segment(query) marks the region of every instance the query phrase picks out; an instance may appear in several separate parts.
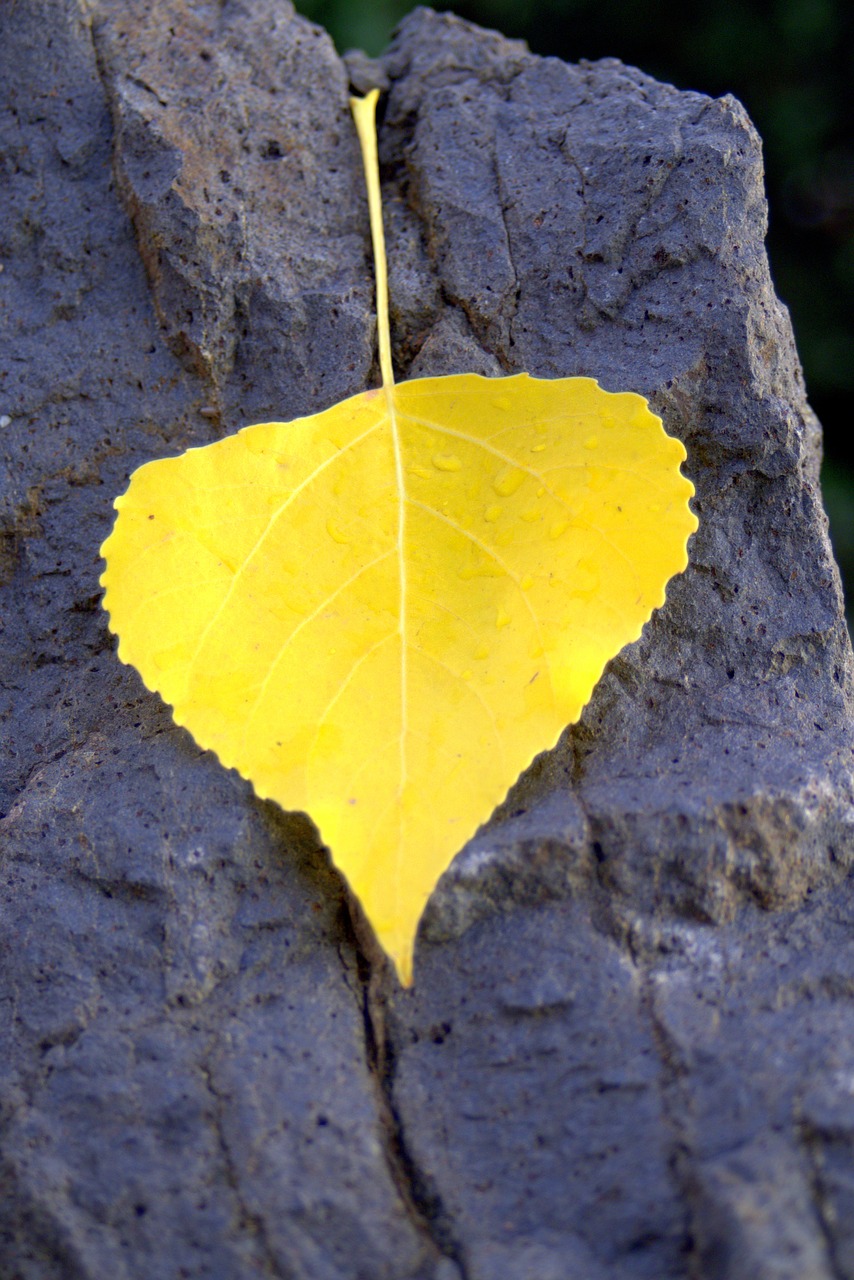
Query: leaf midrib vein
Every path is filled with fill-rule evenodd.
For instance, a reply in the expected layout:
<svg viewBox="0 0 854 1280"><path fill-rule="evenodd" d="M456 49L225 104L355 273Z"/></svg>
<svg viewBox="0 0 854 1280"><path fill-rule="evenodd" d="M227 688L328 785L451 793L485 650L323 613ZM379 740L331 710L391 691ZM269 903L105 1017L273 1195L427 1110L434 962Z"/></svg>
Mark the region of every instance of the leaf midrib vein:
<svg viewBox="0 0 854 1280"><path fill-rule="evenodd" d="M408 722L407 617L407 583L405 545L407 495L405 486L402 447L396 414L394 383L385 387L387 408L393 443L398 499L398 537L397 541L399 580L399 631L401 643L400 690L400 775L398 795L402 799L408 776L406 740Z"/></svg>
<svg viewBox="0 0 854 1280"><path fill-rule="evenodd" d="M343 795L353 794L354 785L361 774L389 749L397 747L397 736L391 736L382 745L374 750L371 756L361 762L357 769L348 778L346 786L342 790ZM447 748L434 742L428 735L415 730L409 729L411 735L424 741L441 754L451 760L455 768L459 767L459 757ZM383 807L371 830L370 835L366 842L366 847L370 847L383 820L390 809L400 800L396 792Z"/></svg>

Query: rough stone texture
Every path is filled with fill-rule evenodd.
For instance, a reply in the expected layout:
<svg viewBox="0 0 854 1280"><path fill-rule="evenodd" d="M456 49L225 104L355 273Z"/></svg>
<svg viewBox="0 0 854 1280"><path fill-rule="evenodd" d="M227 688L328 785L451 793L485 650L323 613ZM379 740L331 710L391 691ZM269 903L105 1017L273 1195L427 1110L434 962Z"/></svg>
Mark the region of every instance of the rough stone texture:
<svg viewBox="0 0 854 1280"><path fill-rule="evenodd" d="M292 417L362 389L375 377L367 212L346 101L348 72L325 36L280 0L35 0L0 8L3 203L0 212L0 587L2 936L0 946L0 1277L4 1280L267 1276L314 1280L851 1280L854 1276L854 780L851 658L817 485L819 429L807 406L789 325L768 278L759 141L738 103L677 92L613 61L570 67L426 9L408 17L381 65L350 59L353 81L389 85L381 134L396 358L401 376L463 370L595 375L606 388L643 391L687 445L701 523L685 573L639 641L611 663L581 722L535 764L442 880L420 931L414 992L398 992L308 822L264 804L190 740L115 656L99 604L97 549L110 527L112 499L141 460L208 441L252 419Z"/></svg>

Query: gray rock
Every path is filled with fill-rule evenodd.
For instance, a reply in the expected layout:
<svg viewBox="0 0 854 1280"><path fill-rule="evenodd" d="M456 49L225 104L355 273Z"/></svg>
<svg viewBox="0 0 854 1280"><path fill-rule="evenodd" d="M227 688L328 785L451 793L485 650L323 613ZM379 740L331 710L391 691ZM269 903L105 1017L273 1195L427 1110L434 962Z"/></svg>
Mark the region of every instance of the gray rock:
<svg viewBox="0 0 854 1280"><path fill-rule="evenodd" d="M3 203L0 209L0 573L2 933L0 1055L0 1277L156 1276L512 1280L854 1277L854 892L854 675L818 488L819 428L807 405L789 323L768 276L759 140L739 104L674 90L614 61L570 67L452 18L417 9L380 63L338 59L327 37L281 0L238 0L218 7L172 0L37 0L0 11ZM145 459L207 442L251 419L292 417L361 390L376 377L368 229L357 149L347 111L348 75L359 89L388 82L381 137L396 363L401 376L459 371L595 375L606 388L642 391L686 444L700 522L687 571L639 639L610 664L579 724L531 768L442 879L420 929L414 991L400 993L308 820L256 801L247 785L199 750L116 656L99 603L97 552L129 472Z"/></svg>

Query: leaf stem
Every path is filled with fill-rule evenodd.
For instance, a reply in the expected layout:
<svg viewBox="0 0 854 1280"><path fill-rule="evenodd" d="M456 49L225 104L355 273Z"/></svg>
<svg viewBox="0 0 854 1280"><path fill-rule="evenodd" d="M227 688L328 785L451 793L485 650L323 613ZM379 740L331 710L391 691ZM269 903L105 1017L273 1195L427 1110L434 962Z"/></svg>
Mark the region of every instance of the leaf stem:
<svg viewBox="0 0 854 1280"><path fill-rule="evenodd" d="M367 189L375 271L377 323L379 358L383 386L389 391L394 385L392 366L388 303L388 285L387 262L382 217L376 126L376 106L380 90L374 89L362 98L350 98L350 104L360 143Z"/></svg>

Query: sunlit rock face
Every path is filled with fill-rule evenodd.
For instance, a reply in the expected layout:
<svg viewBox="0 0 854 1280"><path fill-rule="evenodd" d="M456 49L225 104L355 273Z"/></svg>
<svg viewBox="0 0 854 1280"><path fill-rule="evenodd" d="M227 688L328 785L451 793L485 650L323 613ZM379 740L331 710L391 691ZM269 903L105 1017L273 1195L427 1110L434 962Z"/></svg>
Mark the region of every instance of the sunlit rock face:
<svg viewBox="0 0 854 1280"><path fill-rule="evenodd" d="M851 659L817 485L819 429L807 406L787 316L768 279L759 141L738 103L675 91L613 61L570 67L448 17L419 10L404 23L381 65L357 70L389 85L380 129L396 366L400 377L456 372L594 376L607 389L640 391L685 445L700 523L688 567L638 641L610 664L580 724L529 771L439 884L419 935L413 992L399 993L305 817L284 816L197 748L116 656L99 602L97 550L112 524L112 500L137 465L257 421L317 411L374 380L372 272L345 67L324 34L273 0L220 5L69 2L5 6L2 16L3 131L0 572L3 740L0 744L0 845L3 871L0 1272L31 1277L251 1276L616 1280L854 1275L850 1196L854 1167L854 1080Z"/></svg>

